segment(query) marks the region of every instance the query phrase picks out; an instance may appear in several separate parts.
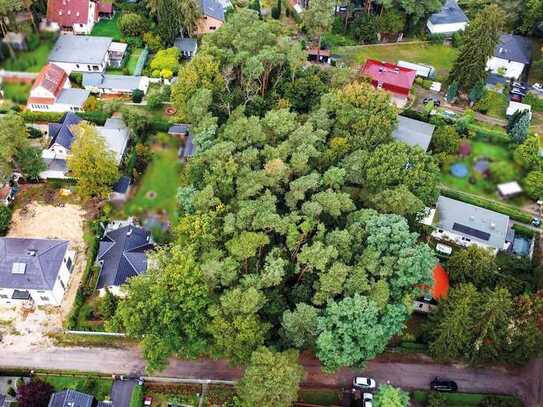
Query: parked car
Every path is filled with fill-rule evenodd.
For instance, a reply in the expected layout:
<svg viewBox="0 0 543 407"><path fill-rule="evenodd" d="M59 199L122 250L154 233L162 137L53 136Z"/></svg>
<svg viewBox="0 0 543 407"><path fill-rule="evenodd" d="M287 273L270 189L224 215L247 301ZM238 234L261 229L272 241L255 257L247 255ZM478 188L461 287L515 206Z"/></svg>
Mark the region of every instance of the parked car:
<svg viewBox="0 0 543 407"><path fill-rule="evenodd" d="M425 97L423 100L423 104L425 105L431 102L433 102L435 107L440 107L441 103L442 102L438 99L433 97Z"/></svg>
<svg viewBox="0 0 543 407"><path fill-rule="evenodd" d="M539 83L534 83L532 86L532 88L538 91L543 91L543 85Z"/></svg>
<svg viewBox="0 0 543 407"><path fill-rule="evenodd" d="M371 378L361 377L355 377L353 380L353 387L359 388L362 389L372 389L376 388L376 382L375 380Z"/></svg>
<svg viewBox="0 0 543 407"><path fill-rule="evenodd" d="M517 102L522 102L523 96L519 94L513 93L511 93L510 96L511 100Z"/></svg>
<svg viewBox="0 0 543 407"><path fill-rule="evenodd" d="M148 396L144 397L144 405L145 407L152 406L152 404L153 398L151 396Z"/></svg>
<svg viewBox="0 0 543 407"><path fill-rule="evenodd" d="M512 85L512 88L521 90L521 91L525 92L529 89L524 84L515 81Z"/></svg>
<svg viewBox="0 0 543 407"><path fill-rule="evenodd" d="M373 405L373 395L370 393L363 393L363 407L372 407Z"/></svg>
<svg viewBox="0 0 543 407"><path fill-rule="evenodd" d="M511 95L519 95L523 97L526 96L526 92L521 89L517 88L512 88L510 92Z"/></svg>
<svg viewBox="0 0 543 407"><path fill-rule="evenodd" d="M532 226L538 227L541 226L541 222L542 223L540 218L534 217L533 217L531 221Z"/></svg>
<svg viewBox="0 0 543 407"><path fill-rule="evenodd" d="M446 392L455 392L459 389L455 381L449 380L437 377L431 382L431 389L435 391Z"/></svg>

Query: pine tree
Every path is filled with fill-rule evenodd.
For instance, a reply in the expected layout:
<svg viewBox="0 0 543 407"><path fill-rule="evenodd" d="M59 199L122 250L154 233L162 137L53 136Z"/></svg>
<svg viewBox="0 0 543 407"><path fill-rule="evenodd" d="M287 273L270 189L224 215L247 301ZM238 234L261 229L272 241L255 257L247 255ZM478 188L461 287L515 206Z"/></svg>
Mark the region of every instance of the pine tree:
<svg viewBox="0 0 543 407"><path fill-rule="evenodd" d="M460 50L459 54L450 73L448 81L450 83L456 80L460 88L465 91L469 90L479 81L484 81L486 74L486 65L488 58L492 56L495 48L499 42L500 33L502 29L505 17L503 12L495 5L490 5L475 17L466 30L464 43Z"/></svg>
<svg viewBox="0 0 543 407"><path fill-rule="evenodd" d="M526 139L528 135L528 130L530 123L530 112L526 110L521 112L521 114L513 125L509 133L513 140L518 144L522 144Z"/></svg>
<svg viewBox="0 0 543 407"><path fill-rule="evenodd" d="M471 89L468 96L471 103L473 104L477 102L483 97L485 89L485 82L480 80L475 83L475 84Z"/></svg>
<svg viewBox="0 0 543 407"><path fill-rule="evenodd" d="M456 80L452 81L448 88L447 92L446 99L448 102L452 102L456 99L458 90L458 84Z"/></svg>

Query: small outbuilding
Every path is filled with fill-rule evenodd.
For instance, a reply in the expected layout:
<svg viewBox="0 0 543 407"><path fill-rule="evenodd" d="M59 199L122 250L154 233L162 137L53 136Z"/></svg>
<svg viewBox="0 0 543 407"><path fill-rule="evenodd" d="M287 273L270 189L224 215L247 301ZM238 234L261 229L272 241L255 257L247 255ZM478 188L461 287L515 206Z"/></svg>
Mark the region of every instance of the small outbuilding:
<svg viewBox="0 0 543 407"><path fill-rule="evenodd" d="M461 9L456 0L446 0L441 10L431 15L427 21L427 28L431 35L445 35L450 36L454 33L460 31L465 30L469 20L462 9Z"/></svg>
<svg viewBox="0 0 543 407"><path fill-rule="evenodd" d="M27 49L26 36L24 33L14 32L7 32L2 40L3 43L15 50L19 51L23 51Z"/></svg>
<svg viewBox="0 0 543 407"><path fill-rule="evenodd" d="M431 141L435 126L431 124L400 115L398 118L398 124L396 128L392 133L393 138L398 141L405 143L411 146L419 146L422 150L427 151Z"/></svg>
<svg viewBox="0 0 543 407"><path fill-rule="evenodd" d="M182 57L188 59L192 58L197 52L198 46L197 40L192 38L187 38L179 37L174 40L174 47L180 50Z"/></svg>
<svg viewBox="0 0 543 407"><path fill-rule="evenodd" d="M126 202L128 198L131 188L131 179L127 176L121 176L118 180L112 187L112 191L109 198L110 201L115 204L119 203L120 204Z"/></svg>
<svg viewBox="0 0 543 407"><path fill-rule="evenodd" d="M531 105L513 101L510 101L506 111L506 116L509 117L513 116L517 111L528 111L529 113L530 119L532 115L531 110Z"/></svg>
<svg viewBox="0 0 543 407"><path fill-rule="evenodd" d="M504 183L497 185L498 191L499 193L502 198L510 198L518 195L522 193L524 191L523 190L516 180L511 182Z"/></svg>

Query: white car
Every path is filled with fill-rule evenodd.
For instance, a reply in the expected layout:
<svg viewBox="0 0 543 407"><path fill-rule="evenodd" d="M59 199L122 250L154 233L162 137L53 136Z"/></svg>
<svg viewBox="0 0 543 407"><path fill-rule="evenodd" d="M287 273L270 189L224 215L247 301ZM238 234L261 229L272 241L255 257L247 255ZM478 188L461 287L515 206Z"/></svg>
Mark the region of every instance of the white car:
<svg viewBox="0 0 543 407"><path fill-rule="evenodd" d="M353 387L364 389L372 389L376 388L376 382L374 379L363 377L355 377L353 380Z"/></svg>
<svg viewBox="0 0 543 407"><path fill-rule="evenodd" d="M531 86L535 89L539 91L543 91L543 85L538 83L535 83Z"/></svg>
<svg viewBox="0 0 543 407"><path fill-rule="evenodd" d="M372 403L373 399L373 395L370 393L364 393L363 396L363 407L372 407L373 405Z"/></svg>

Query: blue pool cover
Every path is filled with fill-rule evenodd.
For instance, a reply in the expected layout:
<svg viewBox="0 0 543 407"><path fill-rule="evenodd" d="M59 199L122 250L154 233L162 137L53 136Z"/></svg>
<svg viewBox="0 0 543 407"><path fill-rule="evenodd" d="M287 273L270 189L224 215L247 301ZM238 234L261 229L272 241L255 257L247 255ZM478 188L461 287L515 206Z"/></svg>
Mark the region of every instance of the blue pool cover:
<svg viewBox="0 0 543 407"><path fill-rule="evenodd" d="M463 178L467 176L469 172L466 164L462 163L456 163L451 166L451 174L458 178Z"/></svg>
<svg viewBox="0 0 543 407"><path fill-rule="evenodd" d="M523 237L516 236L514 239L513 244L513 250L514 254L521 256L526 256L529 254L530 244L530 239Z"/></svg>

